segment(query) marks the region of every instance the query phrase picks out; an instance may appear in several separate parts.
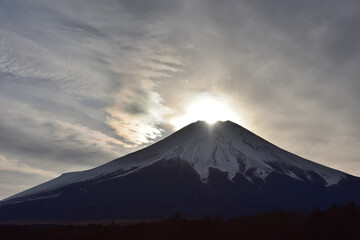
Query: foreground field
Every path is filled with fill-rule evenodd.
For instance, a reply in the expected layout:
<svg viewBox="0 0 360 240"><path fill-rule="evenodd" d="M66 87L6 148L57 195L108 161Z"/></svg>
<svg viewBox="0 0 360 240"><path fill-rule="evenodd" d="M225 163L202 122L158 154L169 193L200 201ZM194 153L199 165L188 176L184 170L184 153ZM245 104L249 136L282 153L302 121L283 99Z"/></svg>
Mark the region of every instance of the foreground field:
<svg viewBox="0 0 360 240"><path fill-rule="evenodd" d="M311 214L305 215L293 213L279 212L269 213L251 217L233 218L235 219L225 220L219 215L212 217L197 219L187 219L181 218L181 213L177 213L172 217L164 220L149 222L141 222L124 226L122 222L113 220L109 225L99 224L77 225L48 225L44 224L22 225L4 225L0 226L0 239L5 240L10 239L14 240L19 239L35 240L42 239L68 240L75 239L124 239L129 240L134 239L197 239L226 239L291 239L295 240L300 239L359 239L360 233L360 207L358 207L352 202L347 205L340 207L335 205L326 211L322 211L315 209Z"/></svg>

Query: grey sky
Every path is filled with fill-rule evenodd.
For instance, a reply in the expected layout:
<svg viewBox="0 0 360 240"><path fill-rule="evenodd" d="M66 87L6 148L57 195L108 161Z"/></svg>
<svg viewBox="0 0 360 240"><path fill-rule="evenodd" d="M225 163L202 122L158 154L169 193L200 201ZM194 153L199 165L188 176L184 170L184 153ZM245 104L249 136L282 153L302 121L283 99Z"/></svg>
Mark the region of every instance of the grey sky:
<svg viewBox="0 0 360 240"><path fill-rule="evenodd" d="M81 170L96 166L145 146L176 130L169 119L182 115L197 96L206 93L226 101L242 120L240 124L282 148L314 161L360 176L360 43L360 3L356 1L209 1L183 0L179 1L111 0L98 1L92 0L0 0L0 198L6 197L59 175L63 172Z"/></svg>

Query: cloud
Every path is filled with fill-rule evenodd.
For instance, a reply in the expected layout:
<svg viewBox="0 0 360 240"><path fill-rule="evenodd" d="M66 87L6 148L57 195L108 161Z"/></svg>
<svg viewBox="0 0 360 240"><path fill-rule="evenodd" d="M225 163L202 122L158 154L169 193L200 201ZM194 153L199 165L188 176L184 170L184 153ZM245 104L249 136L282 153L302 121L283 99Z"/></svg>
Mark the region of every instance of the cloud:
<svg viewBox="0 0 360 240"><path fill-rule="evenodd" d="M129 146L122 141L108 135L100 131L89 128L83 125L70 123L52 118L35 117L31 109L22 108L23 111L9 113L7 117L3 117L0 126L1 133L0 140L1 144L0 151L9 156L17 157L20 160L28 165L37 166L45 166L50 169L57 166L57 171L61 171L81 168L97 165L113 159L126 153L123 148Z"/></svg>
<svg viewBox="0 0 360 240"><path fill-rule="evenodd" d="M63 92L80 96L89 97L102 97L108 80L94 71L88 72L82 71L84 67L80 64L76 65L70 64L51 50L45 48L31 39L23 37L15 32L4 29L0 29L0 52L0 67L1 73L5 73L12 74L30 81L48 85L50 87L56 88Z"/></svg>
<svg viewBox="0 0 360 240"><path fill-rule="evenodd" d="M21 163L20 163L17 161L11 161L5 158L4 156L0 155L0 170L3 171L7 171L18 172L27 174L31 174L40 175L48 177L56 177L59 175L55 173L54 172L36 168L33 168L25 164Z"/></svg>
<svg viewBox="0 0 360 240"><path fill-rule="evenodd" d="M360 5L357 1L338 2L290 1L195 1L189 0L175 1L79 0L73 1L3 0L0 4L0 153L20 166L29 166L59 173L96 166L145 146L171 133L175 129L168 120L183 115L199 94L207 93L219 96L243 119L244 126L284 148L315 161L357 174L359 150L356 145L360 140L360 114L358 110L360 100L358 28ZM32 174L33 184L41 181ZM8 179L18 177L7 172Z"/></svg>
<svg viewBox="0 0 360 240"><path fill-rule="evenodd" d="M30 104L45 105L55 107L58 111L61 104L64 111L71 113L73 106L69 106L70 103L81 105L101 117L105 116L99 107L106 108L109 115L106 122L119 133L118 125L113 122L133 122L141 123L144 132L138 131L138 138L133 140L121 135L117 136L121 140L127 138L128 143L137 143L148 142L147 138L153 138L160 135L160 130L155 127L162 122L161 116L168 110L162 104L160 95L154 91L154 84L151 78L169 77L172 72L177 72L182 62L174 56L174 50L162 43L167 28L139 20L134 21L133 16L126 15L119 15L112 19L107 19L83 21L88 17L70 8L65 8L52 1L40 6L38 2L24 1L23 5L19 7L9 2L5 3L4 12L8 9L3 20L5 28L0 29L1 43L0 68L2 75L6 74L12 78L17 78L18 87L25 87L39 92L41 88L40 96L30 96L31 94L25 93ZM140 108L137 102L127 103L122 109L118 108L123 95L138 95L148 109L140 115L131 113L131 109ZM32 31L26 31L18 25L11 22L15 18L21 18L25 24ZM91 2L86 8L96 16L93 6L101 7L95 2ZM52 104L39 103L48 92L52 92L48 99ZM125 114L129 114L126 119L118 119L118 110L124 110ZM102 8L103 12L113 11L114 2L111 6ZM6 81L5 86L15 88L14 84ZM37 14L22 14L29 9ZM76 2L72 7L83 6L80 2ZM105 106L111 102L114 102L114 106ZM100 104L92 108L89 104ZM117 22L116 28L112 25ZM85 119L76 119L80 122ZM42 37L38 38L40 32ZM79 115L78 111L73 113Z"/></svg>
<svg viewBox="0 0 360 240"><path fill-rule="evenodd" d="M107 118L107 122L111 127L115 129L118 135L123 137L130 145L134 146L149 142L161 136L163 129L159 128L159 125L165 121L165 116L170 110L162 105L162 100L158 94L149 92L145 93L131 91L128 93L120 93L116 98L116 103L112 106L105 109L110 116Z"/></svg>

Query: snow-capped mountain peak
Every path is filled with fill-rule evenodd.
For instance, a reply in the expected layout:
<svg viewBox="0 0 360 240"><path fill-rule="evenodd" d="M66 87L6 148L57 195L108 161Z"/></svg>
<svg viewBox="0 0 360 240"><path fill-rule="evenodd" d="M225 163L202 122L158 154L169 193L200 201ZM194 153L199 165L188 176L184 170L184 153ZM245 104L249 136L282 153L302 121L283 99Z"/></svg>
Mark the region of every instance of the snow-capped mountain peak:
<svg viewBox="0 0 360 240"><path fill-rule="evenodd" d="M179 161L190 165L198 174L201 181L206 184L211 169L216 169L227 174L228 179L233 180L235 176L239 175L243 176L249 181L261 180L265 182L270 173L275 173L288 176L299 181L311 181L315 178L321 178L326 186L332 186L348 176L344 173L307 160L279 148L242 127L230 121L220 122L210 125L202 121L198 121L187 126L158 142L150 146L90 170L64 174L55 179L15 195L5 200L9 200L39 193L45 191L51 191L73 183L95 180L100 182L129 175L160 161Z"/></svg>
<svg viewBox="0 0 360 240"><path fill-rule="evenodd" d="M213 168L227 173L229 180L233 179L237 173L246 177L250 181L259 178L265 180L270 173L275 172L287 175L291 177L302 181L311 180L313 172L317 174L323 178L328 186L338 183L341 179L345 178L346 174L341 172L312 162L290 153L279 148L249 131L242 127L230 121L220 122L210 125L205 122L199 121L189 125L165 139L143 150L144 157L149 161L178 159L189 163L198 173L201 179L206 182L209 175L209 169ZM117 160L120 164L127 162L129 166L121 166L126 170L133 167L141 167L141 165L134 164L130 156L129 160L125 161L121 158ZM148 165L147 160L143 164Z"/></svg>

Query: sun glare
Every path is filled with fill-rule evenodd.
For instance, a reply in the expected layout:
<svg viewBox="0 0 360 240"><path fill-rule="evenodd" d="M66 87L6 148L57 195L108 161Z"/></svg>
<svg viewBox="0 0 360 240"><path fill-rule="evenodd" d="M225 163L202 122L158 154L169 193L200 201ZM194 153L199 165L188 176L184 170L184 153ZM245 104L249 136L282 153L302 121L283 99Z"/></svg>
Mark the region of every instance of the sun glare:
<svg viewBox="0 0 360 240"><path fill-rule="evenodd" d="M222 121L229 120L238 122L239 118L235 112L230 108L228 104L216 96L209 94L202 94L197 97L193 101L188 103L185 107L185 111L184 115L174 118L172 122L174 126L178 129L185 126L190 123L200 120L205 121L211 125L217 121Z"/></svg>

